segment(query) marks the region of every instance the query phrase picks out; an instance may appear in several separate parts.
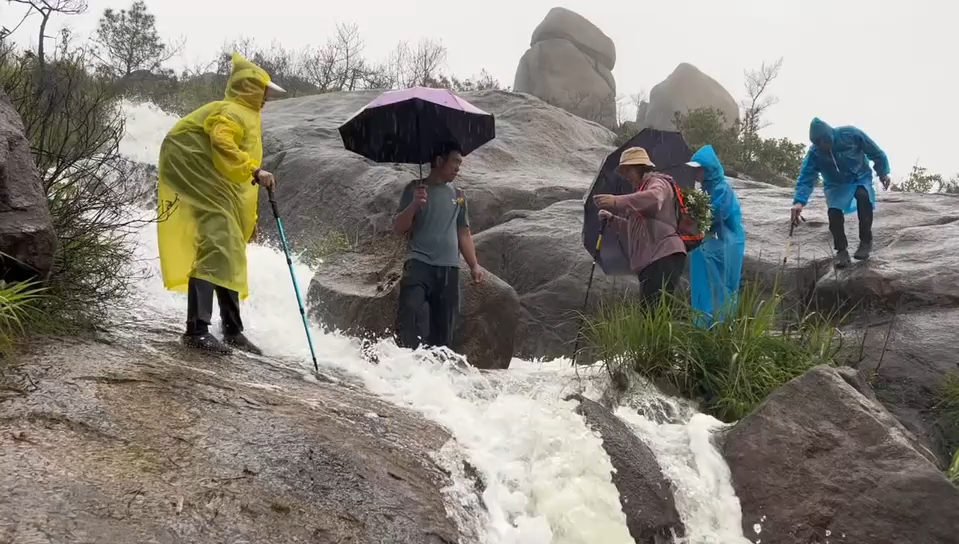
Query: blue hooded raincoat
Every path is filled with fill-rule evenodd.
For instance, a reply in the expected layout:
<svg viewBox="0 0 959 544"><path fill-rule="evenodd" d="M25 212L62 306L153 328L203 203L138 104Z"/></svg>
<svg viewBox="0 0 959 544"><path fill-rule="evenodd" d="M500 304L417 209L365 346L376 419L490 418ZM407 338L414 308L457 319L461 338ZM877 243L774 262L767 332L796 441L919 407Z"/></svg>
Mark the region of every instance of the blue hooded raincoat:
<svg viewBox="0 0 959 544"><path fill-rule="evenodd" d="M691 158L705 170L701 188L711 196L713 219L709 234L702 244L690 254L691 301L694 308L702 313L703 320L708 323L722 318L713 314L720 311L729 312L734 310L735 299L740 286L745 250L746 239L740 204L733 189L726 180L724 170L712 146L706 145L698 150Z"/></svg>
<svg viewBox="0 0 959 544"><path fill-rule="evenodd" d="M847 215L856 211L855 191L860 186L865 187L869 194L870 201L875 209L876 196L872 172L868 164L871 160L876 174L881 177L889 175L890 169L887 157L877 144L858 128L850 126L834 128L818 118L814 118L810 125L810 139L812 143L803 161L797 182L794 203L806 205L820 174L823 179L824 192L828 207L843 210ZM832 142L831 150L820 149L816 144L824 140Z"/></svg>

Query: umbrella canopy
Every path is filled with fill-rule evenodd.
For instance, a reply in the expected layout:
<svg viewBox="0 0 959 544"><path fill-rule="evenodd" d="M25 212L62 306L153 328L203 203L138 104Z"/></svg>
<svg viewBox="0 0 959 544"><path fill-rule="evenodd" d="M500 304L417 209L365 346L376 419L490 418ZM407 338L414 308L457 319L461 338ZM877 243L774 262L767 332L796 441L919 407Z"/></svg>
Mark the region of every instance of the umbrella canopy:
<svg viewBox="0 0 959 544"><path fill-rule="evenodd" d="M421 165L430 162L432 151L439 145L449 142L457 143L465 156L495 137L494 116L476 107L447 89L416 87L409 89L385 92L369 103L338 129L346 149L377 162L389 162Z"/></svg>
<svg viewBox="0 0 959 544"><path fill-rule="evenodd" d="M655 166L655 170L669 174L680 187L689 189L695 186L694 170L684 164L690 160L692 153L684 139L680 133L647 128L640 132L612 153L607 156L596 178L584 198L584 219L582 236L584 247L597 262L606 275L632 275L628 255L626 240L611 230L604 232L600 253L597 256L595 248L601 225L598 215L598 210L591 197L596 194L626 194L633 191L628 181L616 172L622 152L630 147L641 147L646 150Z"/></svg>

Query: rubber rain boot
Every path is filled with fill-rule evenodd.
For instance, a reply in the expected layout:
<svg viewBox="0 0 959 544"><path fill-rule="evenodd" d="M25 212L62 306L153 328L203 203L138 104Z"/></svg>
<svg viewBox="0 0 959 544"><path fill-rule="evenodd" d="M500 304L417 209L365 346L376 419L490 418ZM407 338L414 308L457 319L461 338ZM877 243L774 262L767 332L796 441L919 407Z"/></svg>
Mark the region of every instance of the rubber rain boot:
<svg viewBox="0 0 959 544"><path fill-rule="evenodd" d="M861 243L858 248L853 257L857 260L865 260L869 258L871 253L872 245L871 241L865 243Z"/></svg>
<svg viewBox="0 0 959 544"><path fill-rule="evenodd" d="M848 250L842 250L837 253L835 260L835 269L841 269L846 268L851 265L851 261L850 256Z"/></svg>
<svg viewBox="0 0 959 544"><path fill-rule="evenodd" d="M232 355L232 350L209 332L198 334L184 334L182 337L183 344L188 347L217 354L226 355Z"/></svg>
<svg viewBox="0 0 959 544"><path fill-rule="evenodd" d="M224 334L224 342L226 345L254 355L261 355L263 354L262 350L255 345L242 333L235 334Z"/></svg>

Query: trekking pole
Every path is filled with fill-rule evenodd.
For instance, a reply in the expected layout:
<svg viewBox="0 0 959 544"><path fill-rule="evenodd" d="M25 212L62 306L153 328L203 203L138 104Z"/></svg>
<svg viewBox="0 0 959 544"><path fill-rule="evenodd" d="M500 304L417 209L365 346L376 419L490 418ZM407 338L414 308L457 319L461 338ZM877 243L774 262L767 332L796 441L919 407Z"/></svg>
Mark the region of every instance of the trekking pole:
<svg viewBox="0 0 959 544"><path fill-rule="evenodd" d="M319 373L317 360L310 332L306 313L295 274L293 263L291 258L287 241L275 198L273 188L268 188L268 197L278 229L281 243L286 259L290 273L295 293L304 328L308 342L315 370Z"/></svg>
<svg viewBox="0 0 959 544"><path fill-rule="evenodd" d="M603 220L600 227L595 248L596 248L596 255L593 260L583 304L583 309L581 313L585 314L592 283L594 277L597 259L599 258L602 242L602 237L607 225L606 220ZM575 365L577 357L580 340L580 331L577 331L576 340L574 346L574 351L572 360L572 364Z"/></svg>
<svg viewBox="0 0 959 544"><path fill-rule="evenodd" d="M787 238L787 242L784 253L782 263L783 270L787 264L788 259L791 248L793 237L795 227L799 224L799 221L791 220L790 224L789 233ZM799 218L802 222L806 222L806 220L801 214Z"/></svg>

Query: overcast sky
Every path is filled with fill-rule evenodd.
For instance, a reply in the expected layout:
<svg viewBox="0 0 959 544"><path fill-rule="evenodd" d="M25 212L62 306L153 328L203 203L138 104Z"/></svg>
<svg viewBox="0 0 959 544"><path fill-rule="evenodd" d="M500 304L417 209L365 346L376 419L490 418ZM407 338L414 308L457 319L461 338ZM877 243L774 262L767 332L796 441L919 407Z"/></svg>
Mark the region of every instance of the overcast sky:
<svg viewBox="0 0 959 544"><path fill-rule="evenodd" d="M886 150L895 176L906 176L914 161L950 176L959 170L950 158L959 117L953 98L959 90L955 64L957 4L941 0L679 0L657 1L595 0L492 0L462 3L434 0L355 0L347 2L306 0L146 0L163 35L187 38L183 63L210 59L224 41L240 35L252 36L265 45L276 39L289 49L325 42L337 22L356 22L366 42L366 55L383 59L397 41L433 37L448 46L448 71L466 77L484 68L506 85L511 85L518 61L528 47L531 33L552 6L563 6L585 16L613 39L617 50L616 77L618 92L626 94L653 87L682 62L692 63L724 85L738 99L743 97L743 70L783 56L783 72L771 89L780 101L770 112L765 136L783 136L806 142L810 118L817 115L833 125L852 124L864 130ZM67 22L80 34L88 37L105 7L126 8L133 0L90 0L88 15L58 19L57 25ZM23 10L4 2L0 7L0 25L14 26ZM19 29L18 40L36 42L34 23Z"/></svg>

